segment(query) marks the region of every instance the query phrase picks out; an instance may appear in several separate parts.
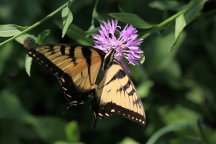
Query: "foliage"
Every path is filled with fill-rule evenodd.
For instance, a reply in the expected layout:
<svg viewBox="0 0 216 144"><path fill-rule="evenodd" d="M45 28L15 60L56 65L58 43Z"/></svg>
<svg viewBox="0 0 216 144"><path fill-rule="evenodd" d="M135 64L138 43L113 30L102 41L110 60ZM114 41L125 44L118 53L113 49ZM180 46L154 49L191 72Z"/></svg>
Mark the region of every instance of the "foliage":
<svg viewBox="0 0 216 144"><path fill-rule="evenodd" d="M216 29L216 12L212 6L216 3L212 0L193 0L189 1L171 0L137 0L131 1L121 0L105 1L73 0L65 1L49 0L45 1L41 0L33 1L1 0L0 11L0 59L0 144L22 144L29 143L34 144L38 143L45 144L66 144L103 143L136 144L140 143L155 144L207 144L216 143L216 124L215 120L216 110L216 75L215 39ZM25 38L30 36L35 39L38 44L61 43L78 43L88 45L93 45L91 35L95 33L100 23L109 18L116 18L124 24L129 22L139 29L140 38L145 38L141 48L145 53L145 63L136 67L132 67L132 77L143 101L147 117L146 127L142 127L117 115L103 120L99 120L94 132L92 128L94 119L89 108L90 102L78 107L73 107L63 115L66 104L66 100L56 79L35 63L31 67L31 60L26 55L26 50L22 45Z"/></svg>

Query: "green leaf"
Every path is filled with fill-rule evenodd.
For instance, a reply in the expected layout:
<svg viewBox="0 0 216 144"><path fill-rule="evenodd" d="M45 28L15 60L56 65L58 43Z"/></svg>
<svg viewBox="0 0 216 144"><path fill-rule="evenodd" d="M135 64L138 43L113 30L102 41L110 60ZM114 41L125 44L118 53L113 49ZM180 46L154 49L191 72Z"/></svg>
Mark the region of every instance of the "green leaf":
<svg viewBox="0 0 216 144"><path fill-rule="evenodd" d="M173 42L172 46L169 48L169 52L171 52L180 46L184 39L185 39L186 33L183 32L185 31L182 31L177 38L178 39L174 39Z"/></svg>
<svg viewBox="0 0 216 144"><path fill-rule="evenodd" d="M137 142L131 138L127 137L125 138L119 143L117 144L141 144Z"/></svg>
<svg viewBox="0 0 216 144"><path fill-rule="evenodd" d="M19 34L24 30L28 27L25 27L12 24L8 24L10 25L0 25L0 37L11 37ZM30 38L36 39L35 36L28 34L25 34L21 35L15 39L18 43L22 44L24 43L24 39L28 38L26 37L32 37Z"/></svg>
<svg viewBox="0 0 216 144"><path fill-rule="evenodd" d="M85 45L91 46L93 43L91 39L87 37L87 33L83 30L77 26L73 24L72 23L69 27L69 28L66 34L67 35L72 39L76 40L78 43ZM62 29L63 27L61 23L62 22L57 21L55 22L58 27Z"/></svg>
<svg viewBox="0 0 216 144"><path fill-rule="evenodd" d="M71 24L73 20L73 16L72 13L68 7L67 7L63 9L62 12L63 27L62 34L62 39L64 37L70 24Z"/></svg>
<svg viewBox="0 0 216 144"><path fill-rule="evenodd" d="M74 121L71 122L67 124L66 124L65 128L67 139L68 140L72 142L78 141L80 137L80 134L77 123Z"/></svg>
<svg viewBox="0 0 216 144"><path fill-rule="evenodd" d="M153 1L148 5L152 8L156 8L163 11L168 10L179 10L183 5L183 3L173 0L168 0L170 1L164 0L157 0Z"/></svg>
<svg viewBox="0 0 216 144"><path fill-rule="evenodd" d="M141 84L137 87L137 90L140 95L142 98L147 97L149 93L152 86L154 85L152 81L151 80L147 80L149 81L146 81Z"/></svg>
<svg viewBox="0 0 216 144"><path fill-rule="evenodd" d="M26 72L30 78L31 77L31 73L30 75L32 62L32 57L31 57L27 55L26 56L25 63L25 68Z"/></svg>
<svg viewBox="0 0 216 144"><path fill-rule="evenodd" d="M27 28L28 27L24 27L12 24L7 24L9 25L0 25L0 37L11 37L15 35L22 33L21 32Z"/></svg>
<svg viewBox="0 0 216 144"><path fill-rule="evenodd" d="M43 44L44 39L50 34L50 30L48 29L44 30L37 36L36 44L37 43L38 44Z"/></svg>
<svg viewBox="0 0 216 144"><path fill-rule="evenodd" d="M91 26L88 30L87 32L86 30L86 35L90 36L98 32L98 28L92 27Z"/></svg>
<svg viewBox="0 0 216 144"><path fill-rule="evenodd" d="M178 43L180 37L180 33L181 34L183 30L186 25L186 22L183 14L181 15L180 16L176 18L175 25L175 39L173 44L169 50L169 51L173 51L175 48L177 43Z"/></svg>
<svg viewBox="0 0 216 144"><path fill-rule="evenodd" d="M180 16L176 18L175 25L175 38L176 40L179 36L179 35L183 30L186 25L186 22L183 14L181 15Z"/></svg>
<svg viewBox="0 0 216 144"><path fill-rule="evenodd" d="M99 0L96 0L94 6L92 13L92 17L91 24L86 32L90 34L91 33L96 30L98 29L94 27L96 26L94 25L95 23L95 19L99 21L103 21L104 20L97 11L97 8Z"/></svg>
<svg viewBox="0 0 216 144"><path fill-rule="evenodd" d="M92 18L91 25L90 27L94 25L94 22L95 18L99 17L99 15L97 11L97 8L99 0L96 0L95 3L92 14Z"/></svg>
<svg viewBox="0 0 216 144"><path fill-rule="evenodd" d="M73 0L68 0L68 7L72 4Z"/></svg>
<svg viewBox="0 0 216 144"><path fill-rule="evenodd" d="M140 54L142 57L140 61L138 62L141 64L143 64L145 61L145 55L144 54Z"/></svg>
<svg viewBox="0 0 216 144"><path fill-rule="evenodd" d="M119 20L120 21L130 24L136 27L136 28L145 29L151 28L153 25L150 24L145 21L138 16L134 14L130 13L121 12L117 13L109 13L110 16Z"/></svg>
<svg viewBox="0 0 216 144"><path fill-rule="evenodd" d="M62 141L58 141L53 144L85 144L82 142L68 142Z"/></svg>

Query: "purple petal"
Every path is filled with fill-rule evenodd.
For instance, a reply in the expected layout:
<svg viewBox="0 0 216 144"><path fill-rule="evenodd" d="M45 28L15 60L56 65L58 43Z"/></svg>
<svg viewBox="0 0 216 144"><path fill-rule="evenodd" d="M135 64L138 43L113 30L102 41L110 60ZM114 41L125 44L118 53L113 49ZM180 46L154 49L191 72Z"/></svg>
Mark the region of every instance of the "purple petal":
<svg viewBox="0 0 216 144"><path fill-rule="evenodd" d="M138 36L136 28L131 25L126 24L122 31L121 28L118 24L118 21L116 20L111 19L106 22L103 22L100 26L99 31L98 29L98 34L93 35L93 39L95 43L95 45L94 47L102 50L106 53L110 51L111 49L115 48L116 50L115 58L120 61L122 61L122 58L125 57L129 62L129 64L133 64L134 65L139 64L139 60L141 59L140 53L142 53L144 52L138 48L140 47L138 47L143 41L143 39L138 39ZM119 32L119 36L118 37L114 34ZM123 64L121 65L127 65L125 64L121 63ZM124 68L127 69L129 68Z"/></svg>

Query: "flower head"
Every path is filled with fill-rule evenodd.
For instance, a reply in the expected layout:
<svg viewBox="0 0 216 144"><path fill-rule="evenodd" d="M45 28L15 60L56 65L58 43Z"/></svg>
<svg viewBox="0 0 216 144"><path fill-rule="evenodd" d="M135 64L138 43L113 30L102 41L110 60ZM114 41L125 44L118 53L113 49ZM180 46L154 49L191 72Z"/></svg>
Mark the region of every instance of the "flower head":
<svg viewBox="0 0 216 144"><path fill-rule="evenodd" d="M132 26L127 24L121 31L121 27L118 25L118 21L116 20L108 20L107 22L103 22L103 24L101 24L99 30L98 29L99 34L92 35L95 43L95 45L94 47L99 49L105 52L106 53L115 48L116 52L115 58L122 63L125 68L125 65L122 59L124 57L128 60L129 64L135 65L139 64L139 61L142 57L139 55L144 52L138 48L140 47L137 47L142 43L143 39L138 39L137 29Z"/></svg>

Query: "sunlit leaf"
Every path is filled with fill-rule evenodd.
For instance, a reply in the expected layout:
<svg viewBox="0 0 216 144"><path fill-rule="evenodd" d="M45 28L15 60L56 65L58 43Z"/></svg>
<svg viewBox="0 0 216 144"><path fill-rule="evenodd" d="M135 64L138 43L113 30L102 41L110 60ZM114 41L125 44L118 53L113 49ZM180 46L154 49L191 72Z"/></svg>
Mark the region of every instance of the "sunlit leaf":
<svg viewBox="0 0 216 144"><path fill-rule="evenodd" d="M0 37L9 37L19 34L28 27L24 27L12 24L7 24L9 25L0 25Z"/></svg>
<svg viewBox="0 0 216 144"><path fill-rule="evenodd" d="M93 10L92 17L92 19L96 18L98 15L98 13L96 9L97 9L97 7L99 0L96 0L95 3Z"/></svg>
<svg viewBox="0 0 216 144"><path fill-rule="evenodd" d="M69 26L72 22L73 21L73 17L72 13L68 7L67 7L63 9L62 12L63 27L62 34L62 39L64 37L67 31Z"/></svg>
<svg viewBox="0 0 216 144"><path fill-rule="evenodd" d="M147 96L148 96L149 93L152 86L153 86L153 82L149 80L150 81L146 81L139 85L139 87L137 87L137 90L141 97L143 98Z"/></svg>
<svg viewBox="0 0 216 144"><path fill-rule="evenodd" d="M91 24L86 32L87 34L88 32L88 36L89 35L93 34L97 32L97 28L95 26L95 20L97 20L101 22L105 19L104 18L100 16L100 15L97 11L97 7L99 0L96 0L94 6L92 14L92 17Z"/></svg>
<svg viewBox="0 0 216 144"><path fill-rule="evenodd" d="M71 122L67 124L66 124L65 128L67 139L68 140L72 142L78 141L80 136L80 132L79 132L77 123L74 121Z"/></svg>
<svg viewBox="0 0 216 144"><path fill-rule="evenodd" d="M71 142L61 141L57 141L53 144L86 144L82 142Z"/></svg>
<svg viewBox="0 0 216 144"><path fill-rule="evenodd" d="M118 12L120 13L109 13L110 16L114 18L119 20L120 21L130 24L136 27L137 28L143 29L152 28L150 27L154 26L143 20L143 19L136 15L132 13Z"/></svg>
<svg viewBox="0 0 216 144"><path fill-rule="evenodd" d="M184 39L185 39L186 33L183 32L185 31L182 31L177 38L178 39L174 39L173 42L172 46L170 47L169 52L172 52L182 44Z"/></svg>
<svg viewBox="0 0 216 144"><path fill-rule="evenodd" d="M26 72L30 78L31 77L31 73L30 75L32 62L32 57L31 57L27 55L26 56L25 63L25 68Z"/></svg>
<svg viewBox="0 0 216 144"><path fill-rule="evenodd" d="M92 36L94 34L98 32L98 28L92 27L91 26L88 30L87 32L86 30L86 32L88 36Z"/></svg>
<svg viewBox="0 0 216 144"><path fill-rule="evenodd" d="M186 22L183 14L181 15L180 16L176 18L175 25L175 40L169 51L175 50L174 49L175 47L177 42L179 41L180 34L181 34L183 30L186 25Z"/></svg>
<svg viewBox="0 0 216 144"><path fill-rule="evenodd" d="M184 15L180 15L180 16L176 18L175 29L175 39L177 39L179 35L182 31L186 25L186 21L185 20Z"/></svg>
<svg viewBox="0 0 216 144"><path fill-rule="evenodd" d="M127 137L125 138L119 143L117 144L141 144L137 142L131 138Z"/></svg>
<svg viewBox="0 0 216 144"><path fill-rule="evenodd" d="M73 1L74 0L68 0L68 7L71 6L71 5Z"/></svg>
<svg viewBox="0 0 216 144"><path fill-rule="evenodd" d="M94 25L95 19L100 18L98 11L97 13L97 8L99 0L96 0L94 6L92 14L92 18L91 25L89 29L92 27L94 28Z"/></svg>
<svg viewBox="0 0 216 144"><path fill-rule="evenodd" d="M47 29L43 31L37 36L37 41L36 39L37 44L42 44L45 38L50 34L50 30L48 29Z"/></svg>
<svg viewBox="0 0 216 144"><path fill-rule="evenodd" d="M9 25L0 25L0 37L11 37L19 34L24 30L28 27L25 27L12 24L7 24ZM21 44L23 44L24 39L28 37L31 37L35 39L36 38L32 35L28 34L24 34L22 35L21 35L15 39L15 40Z"/></svg>
<svg viewBox="0 0 216 144"><path fill-rule="evenodd" d="M139 61L141 65L142 64L145 62L145 55L144 54L140 55L142 56L141 60Z"/></svg>

